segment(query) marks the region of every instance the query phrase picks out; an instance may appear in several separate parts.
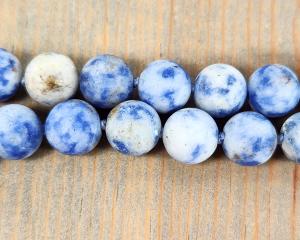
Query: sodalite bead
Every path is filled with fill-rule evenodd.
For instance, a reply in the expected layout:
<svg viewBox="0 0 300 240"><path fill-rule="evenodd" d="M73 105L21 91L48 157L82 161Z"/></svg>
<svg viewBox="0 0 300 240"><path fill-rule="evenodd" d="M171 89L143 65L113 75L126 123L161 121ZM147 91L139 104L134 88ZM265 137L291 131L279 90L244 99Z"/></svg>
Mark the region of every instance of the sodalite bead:
<svg viewBox="0 0 300 240"><path fill-rule="evenodd" d="M174 62L166 60L158 60L149 64L146 68L141 74L139 78L138 86L138 90L139 98L153 107L160 113L166 113L180 108L186 104L190 96L191 92L191 80L189 76L183 68L178 64Z"/></svg>
<svg viewBox="0 0 300 240"><path fill-rule="evenodd" d="M9 99L13 96L14 96L20 86L22 69L19 61L15 56L4 49L0 49L0 101L5 101Z"/></svg>
<svg viewBox="0 0 300 240"><path fill-rule="evenodd" d="M277 134L275 129L271 122L261 114L254 112L249 111L247 112L242 112L232 117L225 125L223 130L224 134L223 148L226 156L231 160L240 165L245 166L253 166L261 164L265 162L270 159L276 148L277 144Z"/></svg>
<svg viewBox="0 0 300 240"><path fill-rule="evenodd" d="M36 114L30 109L22 105L16 104L11 104L0 107L0 158L6 159L17 160L26 158L32 155L39 147L42 141L43 137L43 129L40 121Z"/></svg>
<svg viewBox="0 0 300 240"><path fill-rule="evenodd" d="M45 127L45 131L46 137L51 146L63 154L74 155L84 154L93 150L98 143L102 135L99 115L93 107L87 103L81 100L73 99L56 105L50 112L46 120Z"/></svg>
<svg viewBox="0 0 300 240"><path fill-rule="evenodd" d="M233 114L237 112L243 105L245 101L247 94L247 90L246 81L244 77L237 69L232 66L225 64L213 64L203 69L199 74L196 79L194 95L195 102L198 107L204 110L214 117L220 118L228 116Z"/></svg>
<svg viewBox="0 0 300 240"><path fill-rule="evenodd" d="M214 152L218 143L218 128L215 122L211 116L202 110L194 108L185 108L173 113L166 122L163 131L163 142L166 149L170 156L176 160L188 164L196 164L204 161L210 157Z"/></svg>
<svg viewBox="0 0 300 240"><path fill-rule="evenodd" d="M250 103L253 109L269 117L279 117L285 115L297 106L300 98L300 85L297 77L294 72L287 67L282 65L276 64L264 66L256 70L251 76L249 81L248 90Z"/></svg>
<svg viewBox="0 0 300 240"><path fill-rule="evenodd" d="M130 100L118 105L110 112L107 119L106 128L106 135L109 142L113 148L120 152L124 154L138 156L145 154L154 148L158 141L160 136L161 130L161 122L159 117L156 111L152 107L145 103L140 101Z"/></svg>
<svg viewBox="0 0 300 240"><path fill-rule="evenodd" d="M296 163L300 163L300 113L296 113L287 119L284 123L281 129L282 140L281 147L285 155L291 160L295 161Z"/></svg>
<svg viewBox="0 0 300 240"><path fill-rule="evenodd" d="M130 69L123 60L117 57L110 55L100 55L96 57L89 60L85 65L82 70L80 77L80 89L85 99L91 103L95 106L99 108L111 108L122 102L126 100L131 96L133 89L133 75Z"/></svg>
<svg viewBox="0 0 300 240"><path fill-rule="evenodd" d="M24 77L24 81L26 89L30 97L41 104L49 106L53 106L58 103L66 100L70 98L74 95L77 90L78 84L78 77L76 68L72 60L68 57L64 55L55 53L43 53L33 58L26 68Z"/></svg>

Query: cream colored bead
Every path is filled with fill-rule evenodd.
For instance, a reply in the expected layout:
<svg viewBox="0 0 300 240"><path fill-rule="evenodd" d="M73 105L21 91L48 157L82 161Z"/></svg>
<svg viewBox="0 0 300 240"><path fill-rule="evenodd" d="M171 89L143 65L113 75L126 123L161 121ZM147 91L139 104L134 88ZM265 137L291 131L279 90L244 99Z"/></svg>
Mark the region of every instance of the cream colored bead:
<svg viewBox="0 0 300 240"><path fill-rule="evenodd" d="M75 93L77 89L78 85L78 76L76 68L72 60L68 57L64 55L55 53L43 53L33 58L27 67L25 73L24 81L26 89L30 97L41 104L49 106L53 106L58 103L66 100L72 97Z"/></svg>

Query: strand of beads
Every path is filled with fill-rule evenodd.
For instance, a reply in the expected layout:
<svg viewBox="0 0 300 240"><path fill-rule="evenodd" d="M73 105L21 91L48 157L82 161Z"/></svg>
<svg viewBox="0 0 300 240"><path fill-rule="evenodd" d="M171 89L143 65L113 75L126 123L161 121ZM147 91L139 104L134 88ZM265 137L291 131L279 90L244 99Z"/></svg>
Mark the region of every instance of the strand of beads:
<svg viewBox="0 0 300 240"><path fill-rule="evenodd" d="M264 163L270 159L279 143L287 158L300 163L300 113L294 114L285 121L278 136L273 124L265 117L281 117L289 113L298 105L300 97L300 85L296 74L285 66L274 64L259 68L252 74L247 84L243 75L235 67L225 64L213 64L203 69L197 76L194 87L190 77L183 67L173 61L165 60L158 60L151 63L144 69L138 78L134 79L131 69L122 59L111 55L100 55L89 60L84 66L78 78L75 65L69 57L55 53L44 53L34 57L25 70L23 84L30 97L41 104L52 107L43 126L36 114L30 109L20 104L10 104L0 107L0 159L21 159L29 157L40 147L44 133L50 145L62 154L75 155L86 154L94 149L100 141L103 129L105 130L108 141L113 148L124 154L138 156L148 153L154 148L161 137L166 150L173 159L186 164L196 164L207 160L215 151L218 144L222 145L225 155L231 160L243 166L254 166ZM6 101L15 95L21 83L22 68L20 62L15 56L4 49L0 49L0 101ZM231 117L220 132L214 118ZM112 109L105 120L101 120L96 109ZM247 89L250 105L254 111L239 112L247 98ZM196 108L184 108L193 91ZM78 85L85 100L71 99L77 91ZM163 128L158 113L170 115ZM140 101L130 99L136 86Z"/></svg>

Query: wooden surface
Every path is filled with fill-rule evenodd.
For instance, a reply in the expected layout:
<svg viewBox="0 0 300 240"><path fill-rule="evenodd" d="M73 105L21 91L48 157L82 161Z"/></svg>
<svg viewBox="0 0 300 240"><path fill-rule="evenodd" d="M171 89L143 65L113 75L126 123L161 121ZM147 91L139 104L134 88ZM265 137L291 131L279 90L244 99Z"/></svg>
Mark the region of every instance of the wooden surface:
<svg viewBox="0 0 300 240"><path fill-rule="evenodd" d="M262 166L245 168L233 164L226 159L220 149L209 161L196 166L184 166L170 159L160 143L150 154L140 158L127 157L112 150L104 137L99 146L91 154L81 157L68 157L55 152L45 143L35 155L26 161L0 161L0 239L124 239L128 240L227 239L300 239L300 167L286 160L279 150L270 162ZM193 77L205 66L212 63L223 62L235 65L248 77L255 68L264 64L277 62L288 65L300 75L300 1L292 0L145 0L138 1L92 0L76 1L70 0L0 0L0 46L13 51L25 66L34 55L44 51L54 51L67 54L73 58L79 70L89 57L102 53L109 53L123 57L130 65L137 76L147 63L157 58L169 58L177 61L184 66ZM11 102L23 103L34 108L43 119L47 110L29 100L22 91ZM280 126L282 119L276 122Z"/></svg>

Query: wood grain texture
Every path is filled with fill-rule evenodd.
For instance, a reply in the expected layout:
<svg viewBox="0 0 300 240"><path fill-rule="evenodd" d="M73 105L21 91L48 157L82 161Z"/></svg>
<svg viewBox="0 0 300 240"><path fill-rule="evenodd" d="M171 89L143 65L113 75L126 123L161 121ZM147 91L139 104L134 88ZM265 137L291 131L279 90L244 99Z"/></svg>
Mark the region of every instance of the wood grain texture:
<svg viewBox="0 0 300 240"><path fill-rule="evenodd" d="M80 157L68 157L55 152L45 143L33 157L24 161L0 161L0 239L120 239L137 240L150 239L154 240L209 239L269 239L273 240L300 239L300 167L285 159L279 150L270 162L258 167L240 167L228 161L219 149L209 161L196 166L185 166L170 159L160 143L150 154L140 158L127 157L112 151L104 137L100 145L90 154ZM182 64L194 78L204 66L221 61L236 66L248 77L255 68L267 63L279 63L288 65L300 75L300 0L127 0L0 0L0 46L13 51L25 66L35 54L45 51L54 51L70 55L80 70L89 57L102 53L108 53L123 57L130 65L137 76L147 63L157 58L171 58ZM40 107L20 91L19 95L11 101L25 104L33 108L43 119L47 110ZM280 119L276 121L278 128L284 119Z"/></svg>

